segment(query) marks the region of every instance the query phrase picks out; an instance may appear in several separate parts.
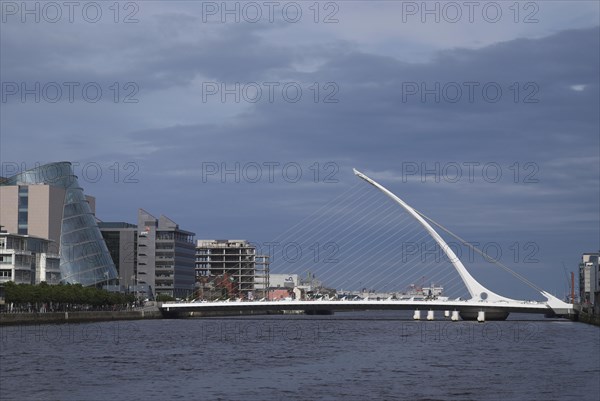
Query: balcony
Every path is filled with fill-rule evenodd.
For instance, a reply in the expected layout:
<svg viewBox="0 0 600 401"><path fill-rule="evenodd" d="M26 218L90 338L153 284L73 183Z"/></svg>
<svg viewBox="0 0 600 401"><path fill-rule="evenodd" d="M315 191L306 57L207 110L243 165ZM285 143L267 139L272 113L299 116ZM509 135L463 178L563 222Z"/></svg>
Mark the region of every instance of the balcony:
<svg viewBox="0 0 600 401"><path fill-rule="evenodd" d="M21 250L13 249L12 252L16 255L25 255L30 256L33 254L29 251L25 250Z"/></svg>

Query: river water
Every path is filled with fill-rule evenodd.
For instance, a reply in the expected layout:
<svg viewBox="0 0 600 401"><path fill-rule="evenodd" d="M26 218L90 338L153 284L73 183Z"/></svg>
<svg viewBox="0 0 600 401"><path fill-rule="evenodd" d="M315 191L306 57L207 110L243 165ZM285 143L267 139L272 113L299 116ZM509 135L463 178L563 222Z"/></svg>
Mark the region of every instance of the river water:
<svg viewBox="0 0 600 401"><path fill-rule="evenodd" d="M153 320L75 324L0 327L0 400L178 400L317 400L600 400L600 328L564 320L533 319L528 315L515 315L505 322L413 322L409 313L392 311L338 313L332 316L279 315L177 320Z"/></svg>

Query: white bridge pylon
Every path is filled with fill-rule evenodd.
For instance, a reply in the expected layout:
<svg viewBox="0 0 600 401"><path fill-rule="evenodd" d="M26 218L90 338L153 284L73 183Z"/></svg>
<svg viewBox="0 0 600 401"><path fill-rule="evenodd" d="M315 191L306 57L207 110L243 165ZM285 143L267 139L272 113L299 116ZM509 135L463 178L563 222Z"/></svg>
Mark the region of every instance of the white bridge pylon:
<svg viewBox="0 0 600 401"><path fill-rule="evenodd" d="M522 302L498 295L485 287L472 277L460 260L445 241L417 211L389 190L364 174L353 168L354 174L377 188L396 202L421 224L425 229L438 244L449 259L454 267L457 271L471 296L471 301L504 302ZM547 300L547 305L554 310L573 309L573 305L564 302L545 291L539 291Z"/></svg>

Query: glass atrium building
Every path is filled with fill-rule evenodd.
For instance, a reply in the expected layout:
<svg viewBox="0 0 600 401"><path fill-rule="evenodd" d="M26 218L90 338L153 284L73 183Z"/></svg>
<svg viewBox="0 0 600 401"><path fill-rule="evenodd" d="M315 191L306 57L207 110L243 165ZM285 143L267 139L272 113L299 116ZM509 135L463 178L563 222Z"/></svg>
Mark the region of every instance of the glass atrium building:
<svg viewBox="0 0 600 401"><path fill-rule="evenodd" d="M117 278L117 272L88 201L75 176L70 162L59 162L40 166L1 180L0 185L2 208L1 216L2 224L11 231L11 228L21 234L37 235L54 240L59 244L61 282L74 284L79 283L85 286L106 284Z"/></svg>

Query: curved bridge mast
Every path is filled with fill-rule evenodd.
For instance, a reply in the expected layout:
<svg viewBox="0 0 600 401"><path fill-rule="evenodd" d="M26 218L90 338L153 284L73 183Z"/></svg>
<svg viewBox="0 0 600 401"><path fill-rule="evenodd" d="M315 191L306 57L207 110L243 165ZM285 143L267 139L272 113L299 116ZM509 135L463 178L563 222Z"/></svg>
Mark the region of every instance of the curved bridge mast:
<svg viewBox="0 0 600 401"><path fill-rule="evenodd" d="M401 206L414 218L418 221L438 244L449 259L463 281L467 289L471 296L471 301L480 301L497 302L501 301L508 302L517 302L519 301L504 297L493 292L486 288L472 277L460 260L444 240L418 212L390 191L369 177L355 169L353 169L354 174L374 186L396 202ZM540 291L543 296L548 300L547 304L556 313L569 313L573 311L573 305L564 302L545 291Z"/></svg>

